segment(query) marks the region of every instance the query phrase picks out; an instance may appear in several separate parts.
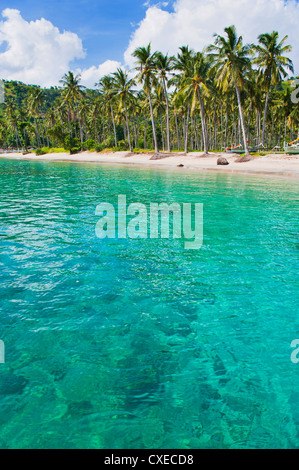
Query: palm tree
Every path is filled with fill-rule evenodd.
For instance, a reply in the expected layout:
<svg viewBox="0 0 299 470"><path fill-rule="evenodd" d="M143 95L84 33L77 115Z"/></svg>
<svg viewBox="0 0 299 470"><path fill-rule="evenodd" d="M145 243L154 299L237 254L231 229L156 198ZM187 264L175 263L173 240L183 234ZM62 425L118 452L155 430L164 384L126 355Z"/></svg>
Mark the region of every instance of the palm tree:
<svg viewBox="0 0 299 470"><path fill-rule="evenodd" d="M251 159L248 147L241 99L241 90L245 88L246 80L246 75L251 69L251 62L249 58L252 48L249 44L243 45L243 39L241 35L238 38L235 26L231 26L226 28L225 29L226 37L216 35L215 44L207 48L211 52L210 56L214 63L214 71L217 83L218 86L225 92L232 84L235 89L237 98L240 120L240 124L243 136L243 140L245 152L245 156L237 161L247 161Z"/></svg>
<svg viewBox="0 0 299 470"><path fill-rule="evenodd" d="M208 94L211 86L208 76L211 66L211 62L209 58L208 59L202 51L195 54L193 52L190 57L190 74L185 75L182 80L182 93L188 97L189 95L192 103L191 108L192 116L198 102L200 107L202 127L202 132L204 148L204 153L208 154L207 128L206 123L204 102L203 98L203 94Z"/></svg>
<svg viewBox="0 0 299 470"><path fill-rule="evenodd" d="M156 122L160 122L161 128L161 132L162 144L163 152L165 149L163 131L163 116L165 113L165 109L164 92L163 88L160 83L160 85L159 86L155 88L152 98L153 113L156 118Z"/></svg>
<svg viewBox="0 0 299 470"><path fill-rule="evenodd" d="M20 115L19 111L12 98L11 97L7 97L5 103L5 109L4 113L5 123L9 131L10 131L15 134L16 141L17 145L17 147L21 146L22 148L22 142L19 134L18 127L19 119Z"/></svg>
<svg viewBox="0 0 299 470"><path fill-rule="evenodd" d="M193 67L193 60L194 52L190 50L188 46L182 46L177 56L174 60L173 69L181 73L175 75L169 82L172 85L176 86L176 92L174 96L173 102L178 110L183 120L184 142L184 153L187 153L188 145L189 118L190 116L190 96L187 96L182 93L183 82L184 83L186 79L192 77ZM185 122L185 114L186 116L186 125Z"/></svg>
<svg viewBox="0 0 299 470"><path fill-rule="evenodd" d="M28 96L28 100L27 103L29 115L33 116L35 126L36 134L37 141L38 147L41 147L41 141L40 134L37 122L37 118L39 117L40 109L43 103L43 91L36 87L32 87L30 91Z"/></svg>
<svg viewBox="0 0 299 470"><path fill-rule="evenodd" d="M136 64L137 65L136 70L139 72L137 78L138 78L138 82L143 84L143 90L147 95L149 102L151 117L155 150L155 154L159 154L155 122L154 117L151 97L151 93L152 87L156 85L157 81L156 74L156 52L151 54L151 43L146 47L140 47L135 50L132 55L137 59Z"/></svg>
<svg viewBox="0 0 299 470"><path fill-rule="evenodd" d="M102 98L101 96L97 96L93 101L88 111L87 118L87 120L89 127L93 129L94 137L95 142L99 143L99 116L101 115L102 107Z"/></svg>
<svg viewBox="0 0 299 470"><path fill-rule="evenodd" d="M82 95L82 92L84 88L81 84L80 86L81 77L79 74L74 76L73 72L69 71L68 73L64 75L60 82L63 86L64 89L63 94L65 103L66 101L71 107L73 103L76 109L78 122L79 122L80 133L81 147L81 151L83 148L83 136L81 120L78 103Z"/></svg>
<svg viewBox="0 0 299 470"><path fill-rule="evenodd" d="M259 44L253 47L253 50L258 54L254 62L258 67L266 92L266 96L263 122L262 143L264 146L265 140L266 121L269 101L269 97L271 85L275 87L287 76L286 68L293 72L294 72L292 60L284 56L284 54L291 51L293 47L284 44L288 36L285 36L279 43L279 35L277 31L273 31L271 34L267 33L261 34L258 38Z"/></svg>
<svg viewBox="0 0 299 470"><path fill-rule="evenodd" d="M102 95L106 103L106 104L110 109L110 110L113 126L115 145L116 148L117 146L117 140L116 127L114 114L113 107L113 99L115 95L115 92L113 92L114 85L113 82L113 78L108 75L104 75L99 82L99 88Z"/></svg>
<svg viewBox="0 0 299 470"><path fill-rule="evenodd" d="M171 72L174 58L167 55L163 55L161 52L157 52L156 55L155 66L161 81L165 98L166 106L166 123L167 145L167 149L170 153L170 128L169 107L169 103L167 87L168 76Z"/></svg>
<svg viewBox="0 0 299 470"><path fill-rule="evenodd" d="M128 73L120 68L116 69L118 70L113 74L114 79L113 80L113 88L112 93L115 93L119 98L119 106L125 110L125 115L127 131L130 152L132 152L132 148L130 130L128 118L128 104L129 100L133 98L134 94L132 88L135 84L135 81L133 79L129 79Z"/></svg>

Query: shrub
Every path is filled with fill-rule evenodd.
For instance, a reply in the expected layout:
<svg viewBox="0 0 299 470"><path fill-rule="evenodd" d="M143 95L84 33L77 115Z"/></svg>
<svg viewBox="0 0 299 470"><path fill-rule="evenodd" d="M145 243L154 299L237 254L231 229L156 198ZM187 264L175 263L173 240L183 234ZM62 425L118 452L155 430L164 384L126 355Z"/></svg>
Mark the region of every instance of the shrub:
<svg viewBox="0 0 299 470"><path fill-rule="evenodd" d="M61 148L52 148L48 150L51 152L49 153L65 153L65 150L67 149Z"/></svg>
<svg viewBox="0 0 299 470"><path fill-rule="evenodd" d="M118 142L118 147L116 148L120 151L130 150L129 149L129 145L127 141L123 140L122 140Z"/></svg>
<svg viewBox="0 0 299 470"><path fill-rule="evenodd" d="M92 139L88 139L84 144L84 149L86 150L90 150L95 149L95 147L96 145L94 140Z"/></svg>
<svg viewBox="0 0 299 470"><path fill-rule="evenodd" d="M46 149L41 148L37 148L35 151L36 156L44 155L48 153L48 152L44 150Z"/></svg>
<svg viewBox="0 0 299 470"><path fill-rule="evenodd" d="M72 155L81 151L81 143L79 138L71 137L72 136L67 136L65 139L65 143L64 145L66 150L69 150L71 156Z"/></svg>
<svg viewBox="0 0 299 470"><path fill-rule="evenodd" d="M144 149L145 145L144 139L143 138L139 138L137 142L137 146L140 150L141 148Z"/></svg>
<svg viewBox="0 0 299 470"><path fill-rule="evenodd" d="M111 148L115 145L115 141L114 137L110 136L103 142L104 148Z"/></svg>
<svg viewBox="0 0 299 470"><path fill-rule="evenodd" d="M100 144L95 144L95 147L94 148L96 152L101 152L105 147L106 146L102 143Z"/></svg>

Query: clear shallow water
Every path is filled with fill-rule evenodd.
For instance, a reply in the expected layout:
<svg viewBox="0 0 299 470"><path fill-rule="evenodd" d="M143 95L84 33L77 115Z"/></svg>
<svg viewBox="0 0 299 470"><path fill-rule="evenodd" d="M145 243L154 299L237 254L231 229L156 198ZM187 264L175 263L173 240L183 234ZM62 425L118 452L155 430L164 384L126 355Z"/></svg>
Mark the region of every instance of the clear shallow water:
<svg viewBox="0 0 299 470"><path fill-rule="evenodd" d="M6 344L6 365L0 364L0 448L291 448L298 447L299 407L299 364L290 363L291 341L299 337L298 318L298 249L298 182L277 179L86 165L39 163L0 160L0 230L1 244L0 267L0 337ZM204 244L201 250L184 250L184 240L100 240L95 237L95 207L102 201L116 204L118 194L126 194L129 202L204 202Z"/></svg>

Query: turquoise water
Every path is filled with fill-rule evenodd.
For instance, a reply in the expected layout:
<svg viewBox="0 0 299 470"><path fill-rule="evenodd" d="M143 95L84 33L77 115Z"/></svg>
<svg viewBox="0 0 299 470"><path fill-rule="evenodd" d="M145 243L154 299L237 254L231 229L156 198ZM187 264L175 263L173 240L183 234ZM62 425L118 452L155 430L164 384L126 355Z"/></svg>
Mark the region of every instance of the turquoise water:
<svg viewBox="0 0 299 470"><path fill-rule="evenodd" d="M6 345L6 364L0 364L0 448L104 448L108 449L171 448L298 448L299 406L299 365L291 362L291 340L299 338L298 317L299 294L298 285L298 221L298 182L278 179L133 168L0 160L0 234L1 238L0 275L0 337ZM95 206L104 201L116 205L118 194L126 194L128 202L175 202L204 203L204 246L199 250L184 250L184 240L100 240L95 237Z"/></svg>

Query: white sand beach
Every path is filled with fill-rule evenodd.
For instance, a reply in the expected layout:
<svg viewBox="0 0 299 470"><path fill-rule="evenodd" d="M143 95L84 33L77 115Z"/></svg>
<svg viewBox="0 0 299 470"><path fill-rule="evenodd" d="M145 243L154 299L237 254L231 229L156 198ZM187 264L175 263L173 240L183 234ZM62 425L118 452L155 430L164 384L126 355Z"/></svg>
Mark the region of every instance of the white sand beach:
<svg viewBox="0 0 299 470"><path fill-rule="evenodd" d="M299 155L273 154L255 157L251 161L243 163L235 162L240 156L236 154L218 153L205 156L201 153L195 153L181 154L177 153L169 155L161 153L161 159L151 160L153 154L131 154L127 152L104 153L88 152L82 152L74 155L66 153L47 154L40 156L36 156L35 154L9 153L0 154L0 158L36 161L70 162L79 163L90 163L111 164L132 165L162 168L173 168L182 171L188 170L201 171L216 171L224 173L258 174L272 176L280 176L299 179ZM230 165L222 166L217 165L217 161L220 156L224 156L228 161Z"/></svg>

